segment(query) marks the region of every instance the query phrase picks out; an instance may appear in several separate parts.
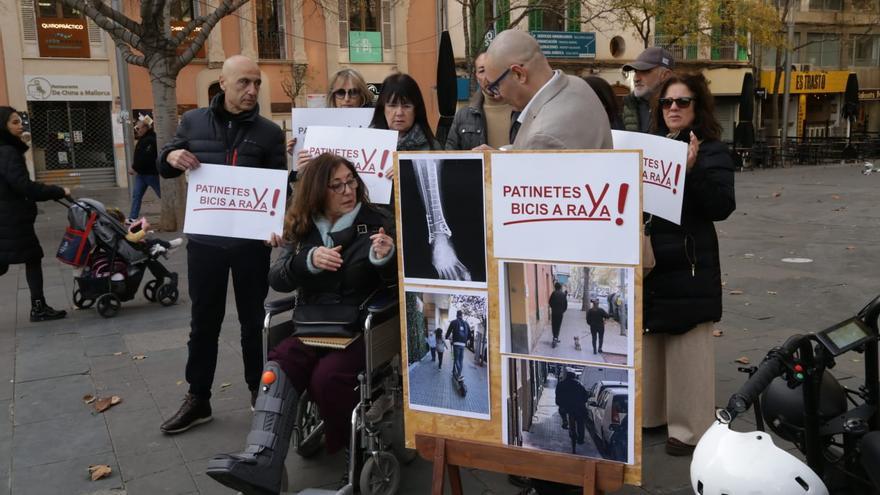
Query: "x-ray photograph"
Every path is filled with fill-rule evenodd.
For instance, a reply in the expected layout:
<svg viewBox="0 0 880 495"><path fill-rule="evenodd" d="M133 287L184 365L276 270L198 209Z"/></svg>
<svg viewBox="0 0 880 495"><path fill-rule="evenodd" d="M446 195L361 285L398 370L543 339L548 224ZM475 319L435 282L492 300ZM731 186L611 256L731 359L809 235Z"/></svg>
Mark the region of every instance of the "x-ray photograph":
<svg viewBox="0 0 880 495"><path fill-rule="evenodd" d="M401 154L399 168L404 276L406 282L463 287L486 287L486 246L484 196L484 172L482 154Z"/></svg>

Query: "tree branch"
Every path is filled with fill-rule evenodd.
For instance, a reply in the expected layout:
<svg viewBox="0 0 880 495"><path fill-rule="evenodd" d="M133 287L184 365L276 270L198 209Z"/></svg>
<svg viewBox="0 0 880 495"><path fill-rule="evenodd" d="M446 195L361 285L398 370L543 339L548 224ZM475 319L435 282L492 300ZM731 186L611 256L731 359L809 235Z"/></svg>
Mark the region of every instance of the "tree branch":
<svg viewBox="0 0 880 495"><path fill-rule="evenodd" d="M140 48L141 38L136 34L128 30L124 26L105 16L90 4L83 0L62 0L64 4L70 7L81 11L111 36L115 43L121 42L126 43L135 48Z"/></svg>
<svg viewBox="0 0 880 495"><path fill-rule="evenodd" d="M212 30L219 21L224 17L232 13L250 0L225 0L210 14L206 17L201 30L190 45L182 54L178 56L175 66L178 70L187 65L195 56L205 43ZM155 0L162 2L165 0Z"/></svg>
<svg viewBox="0 0 880 495"><path fill-rule="evenodd" d="M186 39L195 29L201 25L206 21L208 16L199 16L191 21L186 25L182 31L173 37L173 41L175 45L179 45L183 43Z"/></svg>
<svg viewBox="0 0 880 495"><path fill-rule="evenodd" d="M116 40L116 47L120 50L122 55L124 59L128 64L135 65L143 67L147 67L146 60L143 55L135 55L132 51L130 46L125 43Z"/></svg>
<svg viewBox="0 0 880 495"><path fill-rule="evenodd" d="M114 9L106 4L101 0L91 0L90 3L102 14L139 36L143 36L143 30L142 26L121 12Z"/></svg>

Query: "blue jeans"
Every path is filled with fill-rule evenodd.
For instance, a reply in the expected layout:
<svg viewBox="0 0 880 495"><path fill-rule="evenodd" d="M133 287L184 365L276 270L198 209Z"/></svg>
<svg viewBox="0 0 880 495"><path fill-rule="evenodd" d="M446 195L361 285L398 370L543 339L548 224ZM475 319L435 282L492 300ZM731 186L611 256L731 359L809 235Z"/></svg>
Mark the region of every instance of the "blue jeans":
<svg viewBox="0 0 880 495"><path fill-rule="evenodd" d="M134 177L132 203L129 218L132 219L137 219L140 215L141 204L145 193L148 187L151 187L155 192L157 196L161 198L160 187L160 180L158 175L145 175L137 174L132 177Z"/></svg>
<svg viewBox="0 0 880 495"><path fill-rule="evenodd" d="M465 346L461 345L453 345L453 376L461 376L462 371L463 367L463 362L464 352Z"/></svg>

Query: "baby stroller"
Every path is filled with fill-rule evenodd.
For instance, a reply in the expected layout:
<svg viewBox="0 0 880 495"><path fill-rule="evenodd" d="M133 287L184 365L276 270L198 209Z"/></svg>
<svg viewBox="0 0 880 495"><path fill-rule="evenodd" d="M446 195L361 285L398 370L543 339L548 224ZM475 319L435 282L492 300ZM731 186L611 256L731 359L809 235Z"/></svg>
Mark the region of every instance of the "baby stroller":
<svg viewBox="0 0 880 495"><path fill-rule="evenodd" d="M122 223L108 213L103 204L95 200L84 198L77 199L68 198L57 201L68 208L68 225L58 250L57 259L77 268L73 296L73 301L77 308L86 309L95 306L99 314L106 318L113 317L119 312L122 302L133 299L147 270L155 277L145 284L143 291L144 295L149 301L169 306L175 303L179 296L177 273L169 272L159 260L160 256L167 256L165 249L156 249L156 243L130 242L125 238L129 231Z"/></svg>

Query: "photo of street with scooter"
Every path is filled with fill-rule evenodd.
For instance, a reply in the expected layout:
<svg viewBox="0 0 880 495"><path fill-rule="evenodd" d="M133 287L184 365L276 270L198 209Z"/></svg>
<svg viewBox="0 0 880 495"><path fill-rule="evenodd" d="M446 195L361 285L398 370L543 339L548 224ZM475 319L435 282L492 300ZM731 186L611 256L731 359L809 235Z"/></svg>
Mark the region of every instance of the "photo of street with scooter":
<svg viewBox="0 0 880 495"><path fill-rule="evenodd" d="M546 358L629 365L632 360L633 339L631 329L634 323L630 308L633 297L632 269L623 268L554 264L516 263L506 262L502 266L503 278L501 298L505 301L505 309L502 313L502 352Z"/></svg>
<svg viewBox="0 0 880 495"><path fill-rule="evenodd" d="M485 292L475 291L432 289L432 292L406 291L407 349L409 372L408 398L412 409L485 419L489 419L488 336L488 306Z"/></svg>
<svg viewBox="0 0 880 495"><path fill-rule="evenodd" d="M622 462L631 462L630 400L632 385L630 372L624 369L586 366L521 359L508 359L504 394L509 398L505 400L507 424L507 443L523 447Z"/></svg>

